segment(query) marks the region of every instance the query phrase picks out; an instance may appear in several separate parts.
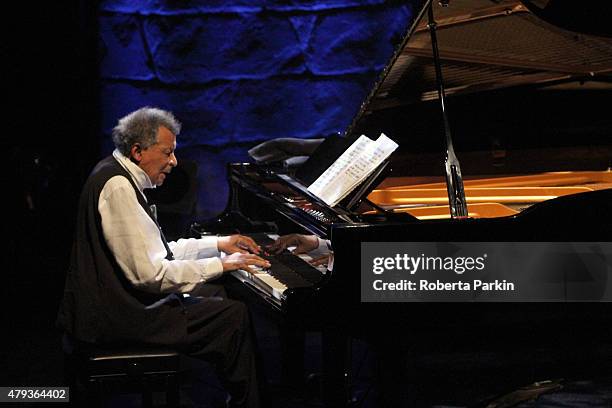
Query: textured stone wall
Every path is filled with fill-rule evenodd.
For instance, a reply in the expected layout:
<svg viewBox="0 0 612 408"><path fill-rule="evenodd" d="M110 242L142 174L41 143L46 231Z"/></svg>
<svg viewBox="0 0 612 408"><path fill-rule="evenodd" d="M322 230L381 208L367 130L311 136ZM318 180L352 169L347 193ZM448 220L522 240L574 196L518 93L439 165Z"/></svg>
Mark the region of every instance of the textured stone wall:
<svg viewBox="0 0 612 408"><path fill-rule="evenodd" d="M258 142L277 137L319 137L343 131L350 121L413 18L412 1L354 0L251 0L133 1L107 0L100 3L99 18L102 131L106 136L119 117L143 105L150 105L172 110L185 125L179 140L179 158L195 159L199 165L199 189L198 214L204 218L222 211L228 198L224 167L227 162L248 160L245 150ZM102 150L106 153L111 149L108 137L104 137Z"/></svg>

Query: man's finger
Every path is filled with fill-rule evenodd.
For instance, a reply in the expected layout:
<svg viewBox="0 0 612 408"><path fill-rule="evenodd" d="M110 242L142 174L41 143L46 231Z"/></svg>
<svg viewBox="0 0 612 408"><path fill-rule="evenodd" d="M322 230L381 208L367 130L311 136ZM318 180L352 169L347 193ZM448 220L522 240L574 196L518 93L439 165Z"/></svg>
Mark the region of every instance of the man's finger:
<svg viewBox="0 0 612 408"><path fill-rule="evenodd" d="M276 248L274 248L275 252L275 253L279 253L291 246L298 245L299 245L299 241L296 236L292 235L289 236L283 237L282 237L278 239L275 243Z"/></svg>
<svg viewBox="0 0 612 408"><path fill-rule="evenodd" d="M246 236L242 236L242 237L244 241L242 241L247 243L245 244L254 249L259 250L260 247L259 246L255 241L255 240L250 237Z"/></svg>
<svg viewBox="0 0 612 408"><path fill-rule="evenodd" d="M260 253L260 247L249 237L243 237L237 241L237 246L248 250L254 253Z"/></svg>
<svg viewBox="0 0 612 408"><path fill-rule="evenodd" d="M251 246L258 247L258 246L254 239L248 236L242 236L242 239L249 243Z"/></svg>
<svg viewBox="0 0 612 408"><path fill-rule="evenodd" d="M304 247L303 245L299 245L291 252L296 255L301 254L307 252Z"/></svg>
<svg viewBox="0 0 612 408"><path fill-rule="evenodd" d="M268 260L263 259L259 259L257 260L256 261L256 265L266 268L268 268L272 265L271 264Z"/></svg>
<svg viewBox="0 0 612 408"><path fill-rule="evenodd" d="M243 270L251 274L255 274L255 271L251 269L248 265L245 264L238 268L239 269Z"/></svg>
<svg viewBox="0 0 612 408"><path fill-rule="evenodd" d="M244 259L249 261L254 260L262 260L264 259L255 254L249 253L247 252L244 257Z"/></svg>
<svg viewBox="0 0 612 408"><path fill-rule="evenodd" d="M275 247L270 247L270 251L274 253L275 254L277 254L281 252L286 249L287 245L283 243L281 243L274 246Z"/></svg>
<svg viewBox="0 0 612 408"><path fill-rule="evenodd" d="M325 255L320 257L312 259L310 262L311 265L316 266L323 265L328 263L329 256L327 255Z"/></svg>
<svg viewBox="0 0 612 408"><path fill-rule="evenodd" d="M254 254L247 254L246 258L246 262L253 265L264 266L269 266L270 262L269 261L258 256Z"/></svg>
<svg viewBox="0 0 612 408"><path fill-rule="evenodd" d="M271 266L269 262L265 261L253 260L254 261L249 261L249 263L248 264L244 264L238 269L241 269L253 274L257 273L257 271L253 269L253 266L257 266L263 268L267 268Z"/></svg>
<svg viewBox="0 0 612 408"><path fill-rule="evenodd" d="M270 262L263 260L261 261L255 261L255 263L254 264L263 268L269 268L271 266Z"/></svg>

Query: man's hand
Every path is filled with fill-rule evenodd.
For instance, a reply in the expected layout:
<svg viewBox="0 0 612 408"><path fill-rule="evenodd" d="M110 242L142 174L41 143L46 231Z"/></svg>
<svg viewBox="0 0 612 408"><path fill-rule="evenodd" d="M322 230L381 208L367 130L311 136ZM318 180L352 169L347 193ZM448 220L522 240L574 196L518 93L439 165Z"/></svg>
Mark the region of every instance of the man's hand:
<svg viewBox="0 0 612 408"><path fill-rule="evenodd" d="M218 250L227 254L239 253L244 254L252 253L259 254L262 249L257 245L253 239L247 236L239 235L232 235L228 236L218 237L217 244Z"/></svg>
<svg viewBox="0 0 612 408"><path fill-rule="evenodd" d="M222 263L224 272L229 271L240 269L244 270L250 273L256 273L250 266L259 266L263 268L268 268L272 265L268 261L254 254L237 252L232 254L225 257L221 258Z"/></svg>
<svg viewBox="0 0 612 408"><path fill-rule="evenodd" d="M295 246L294 254L299 254L309 252L318 248L319 242L315 235L289 234L278 238L275 242L268 247L269 251L275 254L280 253L288 247Z"/></svg>
<svg viewBox="0 0 612 408"><path fill-rule="evenodd" d="M318 266L323 265L328 266L330 259L331 252L330 254L324 255L312 259L308 262L313 266Z"/></svg>

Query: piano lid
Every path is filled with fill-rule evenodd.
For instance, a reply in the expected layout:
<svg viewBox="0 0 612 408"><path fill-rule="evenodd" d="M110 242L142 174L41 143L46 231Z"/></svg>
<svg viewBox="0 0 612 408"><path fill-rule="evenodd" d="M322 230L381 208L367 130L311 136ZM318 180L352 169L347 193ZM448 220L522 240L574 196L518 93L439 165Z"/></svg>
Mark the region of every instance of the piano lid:
<svg viewBox="0 0 612 408"><path fill-rule="evenodd" d="M566 30L545 21L534 14L531 10L553 22L575 28L559 15L548 11L546 6L553 1L483 0L450 0L449 7L442 7L434 0L434 13L438 28L438 39L447 97L491 90L524 86L608 90L612 90L612 37L596 36ZM427 11L430 1L425 1L403 41L346 132L345 136L353 136L362 131L360 121L379 112L438 98L430 37L427 26ZM593 26L591 32L603 33L603 27ZM578 12L584 22L586 14ZM576 7L581 7L578 2L573 2Z"/></svg>

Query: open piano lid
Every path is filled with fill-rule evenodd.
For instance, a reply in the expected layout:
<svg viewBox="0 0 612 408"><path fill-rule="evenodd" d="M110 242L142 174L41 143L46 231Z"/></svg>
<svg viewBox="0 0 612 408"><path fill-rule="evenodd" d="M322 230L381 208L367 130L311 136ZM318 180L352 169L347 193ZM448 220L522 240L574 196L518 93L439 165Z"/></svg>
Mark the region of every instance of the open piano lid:
<svg viewBox="0 0 612 408"><path fill-rule="evenodd" d="M597 171L587 183L596 189L611 188L612 140L612 119L607 112L612 95L612 36L583 33L605 34L605 26L570 24L563 14L548 12L552 1L484 0L450 0L448 7L433 3L443 78L448 104L450 126L466 186L467 203L475 208L475 190L489 186L534 189L543 172L566 172ZM427 12L431 1L424 1L409 31L345 133L346 138L353 139L364 133L372 138L383 132L399 143L401 149L392 156L393 175L368 197L372 202L395 211L398 203L407 207L422 204L426 207L449 204L443 181L444 140ZM540 191L532 201L505 205L503 211L484 216L503 216L521 211L534 203L557 196L557 192L547 194ZM440 189L423 201L413 188L415 183L424 189ZM496 207L509 197L493 192L485 201L493 200ZM564 179L576 174L552 178L549 185L566 186ZM406 186L406 195L395 201L397 191L381 191L387 188L400 190ZM577 10L583 21L594 12ZM430 213L429 208L424 208L424 217L447 217ZM584 29L579 32L567 30L558 26ZM480 217L470 209L470 217ZM448 206L439 213L448 213Z"/></svg>
<svg viewBox="0 0 612 408"><path fill-rule="evenodd" d="M451 0L446 8L434 2L434 14L438 29L438 39L447 96L525 85L580 84L587 82L589 87L612 89L612 38L584 34L565 30L546 22L532 13L530 7L543 17L550 16L550 21L558 23L567 22L566 26L572 26L569 21L553 13L549 13L538 3L554 3L543 1L522 2L517 0ZM379 110L437 98L436 83L430 36L427 26L427 8L432 1L425 1L403 42L383 72L378 82L348 129L347 134L356 132L360 121ZM591 30L601 34L605 31L602 27ZM578 10L576 14L585 19L585 14ZM583 6L573 1L576 8ZM587 16L595 14L590 11Z"/></svg>

